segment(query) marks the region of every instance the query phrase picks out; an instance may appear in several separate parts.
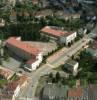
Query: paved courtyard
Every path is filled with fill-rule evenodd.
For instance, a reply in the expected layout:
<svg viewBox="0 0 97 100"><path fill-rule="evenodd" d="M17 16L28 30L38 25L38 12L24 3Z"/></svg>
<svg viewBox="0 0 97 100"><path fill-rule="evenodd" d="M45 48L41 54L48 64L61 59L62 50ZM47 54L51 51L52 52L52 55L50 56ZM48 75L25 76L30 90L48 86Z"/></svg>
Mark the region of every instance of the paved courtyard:
<svg viewBox="0 0 97 100"><path fill-rule="evenodd" d="M45 55L49 53L50 52L51 52L57 48L57 44L54 42L35 42L29 41L31 42L26 41L23 43L27 43L31 45L32 46L38 47L39 48L43 51L43 55Z"/></svg>
<svg viewBox="0 0 97 100"><path fill-rule="evenodd" d="M18 67L19 68L21 64L22 63L18 61L11 57L9 57L8 61L3 61L3 66L14 71L17 71Z"/></svg>

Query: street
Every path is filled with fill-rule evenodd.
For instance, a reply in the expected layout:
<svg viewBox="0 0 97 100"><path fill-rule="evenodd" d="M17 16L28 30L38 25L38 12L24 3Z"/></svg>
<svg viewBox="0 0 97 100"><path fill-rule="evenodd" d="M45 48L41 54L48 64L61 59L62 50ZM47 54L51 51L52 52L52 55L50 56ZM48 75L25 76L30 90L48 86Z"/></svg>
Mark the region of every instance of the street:
<svg viewBox="0 0 97 100"><path fill-rule="evenodd" d="M61 63L66 61L67 60L74 54L79 50L85 45L87 45L85 44L89 42L89 41L85 36L84 38L77 42L68 49L68 51L64 52L62 55L58 55L60 56L52 62L49 63L49 62L46 64L45 64L38 69L34 72L32 74L31 78L33 86L32 90L33 88L32 99L32 100L36 100L35 95L36 88L38 83L39 78L43 75L47 74L51 72L53 67L57 66L58 67Z"/></svg>

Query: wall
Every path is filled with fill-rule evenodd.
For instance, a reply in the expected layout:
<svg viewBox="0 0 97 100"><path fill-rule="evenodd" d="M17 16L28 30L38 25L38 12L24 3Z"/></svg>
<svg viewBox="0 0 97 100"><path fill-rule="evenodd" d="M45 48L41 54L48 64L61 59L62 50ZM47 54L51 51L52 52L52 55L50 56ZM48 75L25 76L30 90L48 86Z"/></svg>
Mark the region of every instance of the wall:
<svg viewBox="0 0 97 100"><path fill-rule="evenodd" d="M19 84L14 92L14 96L17 97L20 91L20 87Z"/></svg>
<svg viewBox="0 0 97 100"><path fill-rule="evenodd" d="M27 70L32 71L36 70L38 68L36 67L40 67L39 66L42 61L43 57L42 53L38 54L37 58L36 56L37 60L35 62L30 65L31 64L27 64L25 67ZM28 68L28 66L29 66L29 67Z"/></svg>
<svg viewBox="0 0 97 100"><path fill-rule="evenodd" d="M74 33L66 37L66 44L67 46L69 42L70 44L72 40L73 41L77 36L77 33L75 31Z"/></svg>
<svg viewBox="0 0 97 100"><path fill-rule="evenodd" d="M6 46L7 48L18 56L26 60L30 59L31 57L32 59L32 55L27 52L24 51L9 44L6 44Z"/></svg>

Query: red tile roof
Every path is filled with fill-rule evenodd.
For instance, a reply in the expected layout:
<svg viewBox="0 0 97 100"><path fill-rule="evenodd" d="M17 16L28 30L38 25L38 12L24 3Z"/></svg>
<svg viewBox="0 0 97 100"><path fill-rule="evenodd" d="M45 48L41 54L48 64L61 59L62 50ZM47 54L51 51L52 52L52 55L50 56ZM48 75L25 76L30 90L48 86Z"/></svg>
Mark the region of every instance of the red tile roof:
<svg viewBox="0 0 97 100"><path fill-rule="evenodd" d="M33 4L37 4L38 2L38 0L32 0L32 1Z"/></svg>
<svg viewBox="0 0 97 100"><path fill-rule="evenodd" d="M13 82L9 83L6 85L6 91L13 91L17 88L18 84L19 83Z"/></svg>
<svg viewBox="0 0 97 100"><path fill-rule="evenodd" d="M8 70L10 69L5 69L1 67L0 70L0 76L3 76L6 80L9 76L10 77L13 75L12 71Z"/></svg>
<svg viewBox="0 0 97 100"><path fill-rule="evenodd" d="M91 48L97 50L97 42L95 41L93 41L92 45L91 43Z"/></svg>
<svg viewBox="0 0 97 100"><path fill-rule="evenodd" d="M33 47L27 44L17 40L15 38L11 37L6 41L6 43L18 48L26 52L36 56L37 55L41 52L40 49L39 49L35 47Z"/></svg>
<svg viewBox="0 0 97 100"><path fill-rule="evenodd" d="M81 87L77 87L79 88L72 88L68 90L68 97L81 97L83 95L83 91Z"/></svg>
<svg viewBox="0 0 97 100"><path fill-rule="evenodd" d="M31 65L33 63L38 59L33 58L35 59L31 59L26 62L26 63Z"/></svg>
<svg viewBox="0 0 97 100"><path fill-rule="evenodd" d="M29 78L25 75L23 75L19 77L20 78L16 80L16 84L17 82L21 87L28 79Z"/></svg>
<svg viewBox="0 0 97 100"><path fill-rule="evenodd" d="M46 33L53 36L57 37L64 36L68 36L74 32L70 32L64 31L60 29L53 28L49 26L47 26L45 27L42 29L41 28L41 32Z"/></svg>

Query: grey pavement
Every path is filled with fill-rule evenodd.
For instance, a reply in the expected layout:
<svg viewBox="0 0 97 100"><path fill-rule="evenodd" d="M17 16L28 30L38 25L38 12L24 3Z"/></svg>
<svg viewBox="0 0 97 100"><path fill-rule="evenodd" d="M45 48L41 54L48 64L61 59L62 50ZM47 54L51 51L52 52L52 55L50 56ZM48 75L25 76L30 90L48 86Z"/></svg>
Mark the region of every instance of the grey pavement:
<svg viewBox="0 0 97 100"><path fill-rule="evenodd" d="M67 60L79 50L85 45L87 45L85 44L89 42L89 39L85 38L83 38L83 39L74 44L71 48L70 46L70 50L69 48L66 52L64 50L64 52L61 56L59 53L60 56L53 61L47 62L50 64L56 67L57 67L61 64Z"/></svg>

